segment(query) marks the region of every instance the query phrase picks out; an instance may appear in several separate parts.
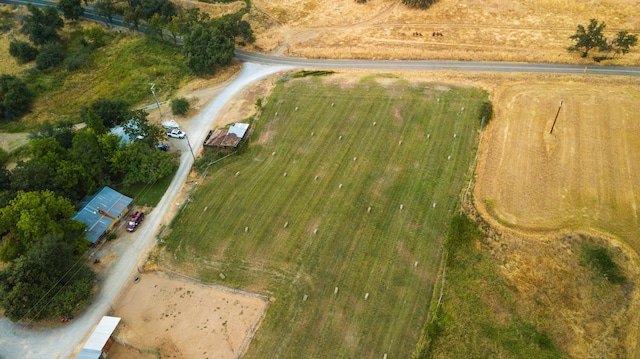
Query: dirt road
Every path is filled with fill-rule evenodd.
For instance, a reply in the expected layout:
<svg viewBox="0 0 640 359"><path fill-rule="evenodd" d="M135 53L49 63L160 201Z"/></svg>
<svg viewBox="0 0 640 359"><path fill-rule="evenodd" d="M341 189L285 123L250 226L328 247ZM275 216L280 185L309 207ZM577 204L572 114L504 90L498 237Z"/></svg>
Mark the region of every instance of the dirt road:
<svg viewBox="0 0 640 359"><path fill-rule="evenodd" d="M175 203L175 198L183 184L193 164L193 157L189 151L182 151L179 168L167 191L157 206L146 218L145 225L130 238L130 244L122 251L122 255L113 265L103 280L91 306L80 315L65 326L53 329L33 330L13 323L5 318L0 319L0 358L6 359L17 358L70 358L75 351L79 350L102 316L111 310L110 305L119 295L125 284L136 276L137 268L142 265L155 245L157 231L161 228L164 215ZM275 73L291 69L291 66L270 66L245 63L239 76L231 83L202 111L183 127L188 135L196 155L201 150L200 146L224 105L246 86L253 82Z"/></svg>

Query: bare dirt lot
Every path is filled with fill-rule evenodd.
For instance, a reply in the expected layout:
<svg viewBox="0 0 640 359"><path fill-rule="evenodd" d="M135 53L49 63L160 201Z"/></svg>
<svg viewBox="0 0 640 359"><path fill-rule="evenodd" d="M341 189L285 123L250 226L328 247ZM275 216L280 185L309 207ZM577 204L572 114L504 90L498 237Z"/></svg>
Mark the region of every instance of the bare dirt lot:
<svg viewBox="0 0 640 359"><path fill-rule="evenodd" d="M221 287L206 286L184 279L173 279L158 273L140 274L140 281L129 288L124 296L115 304L113 315L122 318L122 323L116 337L127 345L120 344L115 345L109 355L110 358L130 359L135 358L147 358L156 351L164 358L235 358L248 344L249 340L264 314L267 304L264 298L242 294L234 293Z"/></svg>
<svg viewBox="0 0 640 359"><path fill-rule="evenodd" d="M256 50L288 56L319 58L357 58L495 60L512 61L585 62L578 54L568 54L566 48L571 45L568 37L575 32L577 24L585 24L593 17L606 22L608 37L623 29L637 34L640 30L640 3L624 0L585 1L523 0L471 0L465 1L441 0L425 11L406 7L398 0L375 0L361 4L351 0L326 1L308 0L255 0L249 18L257 34ZM616 64L640 64L640 57L637 51L616 60ZM434 32L440 32L444 36L432 36Z"/></svg>

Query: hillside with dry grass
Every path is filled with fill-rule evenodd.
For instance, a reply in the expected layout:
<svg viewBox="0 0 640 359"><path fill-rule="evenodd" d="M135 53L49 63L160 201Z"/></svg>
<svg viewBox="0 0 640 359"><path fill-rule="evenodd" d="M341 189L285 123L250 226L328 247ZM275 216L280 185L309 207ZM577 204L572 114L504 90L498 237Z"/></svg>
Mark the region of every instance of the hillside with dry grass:
<svg viewBox="0 0 640 359"><path fill-rule="evenodd" d="M426 10L408 8L396 0L378 0L360 4L352 0L326 2L314 0L254 0L249 18L258 36L255 44L250 50L296 57L323 58L404 59L433 59L575 63L590 63L594 61L581 59L579 55L565 51L571 44L568 37L575 32L577 24L587 24L589 19L595 18L607 24L606 35L611 36L622 29L634 33L640 32L640 2L617 0L590 1L518 0L513 1L499 0L442 0ZM606 63L622 65L640 65L640 53L636 48L628 55ZM437 31L443 36L431 36Z"/></svg>

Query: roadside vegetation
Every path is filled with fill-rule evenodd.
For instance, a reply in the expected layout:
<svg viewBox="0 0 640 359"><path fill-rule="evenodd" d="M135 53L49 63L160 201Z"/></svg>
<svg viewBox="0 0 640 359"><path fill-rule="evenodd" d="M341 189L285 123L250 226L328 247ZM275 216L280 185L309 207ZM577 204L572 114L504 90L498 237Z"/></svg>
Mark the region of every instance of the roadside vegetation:
<svg viewBox="0 0 640 359"><path fill-rule="evenodd" d="M269 98L259 102L263 109L245 152L210 166L207 177L172 224L159 263L208 281L270 295L273 299L269 311L250 347L246 357L382 357L386 352L391 357L410 357L426 317L440 256L442 240L467 175L477 140L482 105L486 100L486 92L471 88L457 88L425 83L409 85L402 80L372 76L346 88L331 83L331 76L291 79L283 78Z"/></svg>

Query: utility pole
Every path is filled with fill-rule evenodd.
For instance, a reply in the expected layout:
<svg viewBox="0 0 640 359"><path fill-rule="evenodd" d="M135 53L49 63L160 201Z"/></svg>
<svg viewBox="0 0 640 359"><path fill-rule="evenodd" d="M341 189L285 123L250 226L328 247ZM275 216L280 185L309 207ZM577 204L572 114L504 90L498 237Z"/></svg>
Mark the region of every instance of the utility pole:
<svg viewBox="0 0 640 359"><path fill-rule="evenodd" d="M195 156L189 140L187 135L185 131L185 139L186 139L191 153L193 158L195 164Z"/></svg>
<svg viewBox="0 0 640 359"><path fill-rule="evenodd" d="M550 131L550 134L552 134L554 128L559 114L561 109L563 105L563 100L561 100L559 108L556 115Z"/></svg>
<svg viewBox="0 0 640 359"><path fill-rule="evenodd" d="M163 117L160 107L160 105L157 97L155 93L154 86L155 88L155 83L151 83L151 91L153 95L157 105L157 107L159 111L161 118Z"/></svg>

